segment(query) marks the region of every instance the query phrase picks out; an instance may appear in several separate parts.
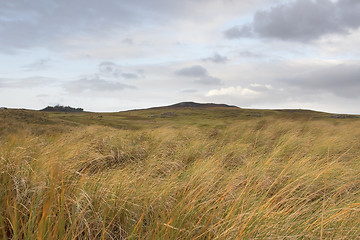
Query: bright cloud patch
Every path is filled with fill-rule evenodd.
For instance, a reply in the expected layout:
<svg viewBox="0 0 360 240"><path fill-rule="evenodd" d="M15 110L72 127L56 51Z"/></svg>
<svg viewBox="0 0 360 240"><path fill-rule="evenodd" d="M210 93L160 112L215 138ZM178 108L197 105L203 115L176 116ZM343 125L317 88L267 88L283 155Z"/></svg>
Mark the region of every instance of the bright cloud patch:
<svg viewBox="0 0 360 240"><path fill-rule="evenodd" d="M270 90L274 88L269 84L263 84L253 83L249 85L254 88L264 88Z"/></svg>
<svg viewBox="0 0 360 240"><path fill-rule="evenodd" d="M206 95L207 97L218 96L239 96L248 98L252 98L258 96L260 93L251 89L247 88L244 88L240 86L232 86L232 87L216 89L210 90Z"/></svg>

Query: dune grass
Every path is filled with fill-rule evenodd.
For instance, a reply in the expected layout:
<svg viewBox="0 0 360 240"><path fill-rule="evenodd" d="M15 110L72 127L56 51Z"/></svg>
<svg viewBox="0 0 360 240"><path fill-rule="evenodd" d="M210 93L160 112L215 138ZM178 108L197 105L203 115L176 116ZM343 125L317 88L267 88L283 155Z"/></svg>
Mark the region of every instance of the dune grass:
<svg viewBox="0 0 360 240"><path fill-rule="evenodd" d="M190 110L180 111L168 118L150 118L157 112L149 111L109 114L84 113L72 115L31 112L22 113L9 111L0 115L0 239L358 239L360 232L360 121L356 119L331 119L322 114L295 118L291 114L271 111L261 112L262 118L233 110L207 110L196 111L192 116Z"/></svg>

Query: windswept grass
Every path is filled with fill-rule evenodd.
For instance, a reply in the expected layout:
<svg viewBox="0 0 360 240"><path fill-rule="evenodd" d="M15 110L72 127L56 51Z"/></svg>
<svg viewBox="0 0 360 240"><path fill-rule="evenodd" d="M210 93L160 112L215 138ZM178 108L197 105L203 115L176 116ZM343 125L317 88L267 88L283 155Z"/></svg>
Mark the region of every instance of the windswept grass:
<svg viewBox="0 0 360 240"><path fill-rule="evenodd" d="M360 121L356 119L330 119L324 114L309 113L295 118L289 113L262 111L260 116L247 116L250 111L236 110L207 109L199 111L181 110L167 118L151 118L155 110L110 114L76 114L46 114L34 112L26 113L11 112L1 113L0 158L0 239L358 239L360 232Z"/></svg>

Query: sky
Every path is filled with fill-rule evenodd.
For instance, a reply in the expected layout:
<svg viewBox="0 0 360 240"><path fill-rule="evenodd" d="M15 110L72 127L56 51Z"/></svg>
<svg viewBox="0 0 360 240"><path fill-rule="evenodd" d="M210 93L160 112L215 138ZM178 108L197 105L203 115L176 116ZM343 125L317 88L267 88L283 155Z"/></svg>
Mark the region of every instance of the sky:
<svg viewBox="0 0 360 240"><path fill-rule="evenodd" d="M276 109L283 108L309 109L337 113L360 113L360 0L254 0L250 1L230 0L65 0L0 0L0 107L38 109L57 104L83 108L88 111L108 112L168 105L184 101L223 103L246 108Z"/></svg>

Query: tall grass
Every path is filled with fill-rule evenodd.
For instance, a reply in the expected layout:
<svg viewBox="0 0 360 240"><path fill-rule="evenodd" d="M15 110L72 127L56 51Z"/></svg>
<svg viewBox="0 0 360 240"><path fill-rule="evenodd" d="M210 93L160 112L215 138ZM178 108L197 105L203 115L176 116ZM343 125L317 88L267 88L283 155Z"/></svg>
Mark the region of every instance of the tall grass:
<svg viewBox="0 0 360 240"><path fill-rule="evenodd" d="M41 131L10 132L0 137L0 239L319 239L357 239L360 234L360 141L360 121L327 120L305 121L287 120L269 117L264 119L235 121L225 127L177 125L173 127L169 124L159 128L136 130L121 130L98 126L74 126L51 134Z"/></svg>

